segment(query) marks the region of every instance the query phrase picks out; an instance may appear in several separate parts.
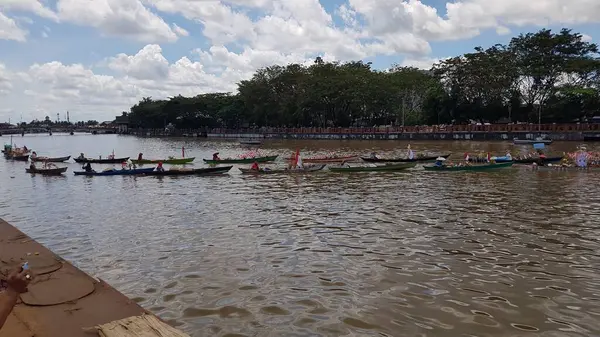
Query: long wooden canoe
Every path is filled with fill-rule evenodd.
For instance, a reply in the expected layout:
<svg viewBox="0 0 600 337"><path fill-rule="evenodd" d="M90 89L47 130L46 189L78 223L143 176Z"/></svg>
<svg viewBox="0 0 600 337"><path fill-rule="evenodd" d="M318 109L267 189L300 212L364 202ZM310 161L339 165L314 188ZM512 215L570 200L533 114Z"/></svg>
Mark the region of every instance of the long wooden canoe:
<svg viewBox="0 0 600 337"><path fill-rule="evenodd" d="M358 159L358 156L354 155L350 155L348 156L344 156L322 157L316 157L302 158L302 162L307 163L337 163L353 161ZM285 160L291 161L289 160L293 160L294 159L290 157Z"/></svg>
<svg viewBox="0 0 600 337"><path fill-rule="evenodd" d="M164 164L168 164L177 165L185 164L193 162L195 159L195 157L191 157L189 158L179 158L157 159L153 159L131 160L132 163L140 165L141 164L156 164L160 162Z"/></svg>
<svg viewBox="0 0 600 337"><path fill-rule="evenodd" d="M63 167L59 168L46 168L48 169L40 168L32 169L28 168L26 169L26 173L36 174L49 175L60 175L65 172L67 171L68 167Z"/></svg>
<svg viewBox="0 0 600 337"><path fill-rule="evenodd" d="M125 169L118 170L116 169L102 171L98 172L94 171L90 172L82 171L75 171L74 173L75 175L96 176L103 176L126 175L138 175L147 174L153 171L155 168L134 169L129 170Z"/></svg>
<svg viewBox="0 0 600 337"><path fill-rule="evenodd" d="M250 163L250 164L255 162L262 163L275 161L278 156L277 155L273 156L269 156L250 158L226 158L218 160L207 159L203 159L204 162L208 164L246 164Z"/></svg>
<svg viewBox="0 0 600 337"><path fill-rule="evenodd" d="M295 168L293 169L264 169L255 170L243 168L238 169L244 174L253 174L257 175L268 174L302 174L314 172L322 170L326 166L323 164L300 169Z"/></svg>
<svg viewBox="0 0 600 337"><path fill-rule="evenodd" d="M30 160L34 162L63 162L68 161L71 157L72 156L58 157L45 157L41 156L31 157L30 155Z"/></svg>
<svg viewBox="0 0 600 337"><path fill-rule="evenodd" d="M113 159L107 158L102 159L88 158L80 158L76 157L78 158L74 158L75 162L80 163L86 163L107 164L117 164L122 163L127 161L130 157L112 158Z"/></svg>
<svg viewBox="0 0 600 337"><path fill-rule="evenodd" d="M221 167L215 167L192 169L180 169L174 170L174 169L162 171L152 171L144 174L151 176L172 176L195 175L216 175L223 174L229 171L233 166L225 166Z"/></svg>
<svg viewBox="0 0 600 337"><path fill-rule="evenodd" d="M362 160L366 162L377 162L381 163L388 162L397 162L402 163L407 162L405 163L416 162L426 162L435 161L438 157L442 157L446 159L452 154L444 154L446 155L436 156L430 156L416 157L412 159L404 158L377 158L365 157L361 157Z"/></svg>
<svg viewBox="0 0 600 337"><path fill-rule="evenodd" d="M333 172L364 172L383 171L387 172L396 171L400 171L415 167L418 164L413 162L411 163L407 163L391 164L371 166L354 166L342 167L330 166L329 170Z"/></svg>
<svg viewBox="0 0 600 337"><path fill-rule="evenodd" d="M5 158L9 160L22 161L28 161L29 157L29 155L28 154L22 155L17 155L9 153L5 153Z"/></svg>
<svg viewBox="0 0 600 337"><path fill-rule="evenodd" d="M424 166L424 169L430 171L482 171L487 170L504 168L511 167L513 164L512 160L511 162L497 163L493 164L477 165L453 166L446 166L448 165L440 166L430 165Z"/></svg>

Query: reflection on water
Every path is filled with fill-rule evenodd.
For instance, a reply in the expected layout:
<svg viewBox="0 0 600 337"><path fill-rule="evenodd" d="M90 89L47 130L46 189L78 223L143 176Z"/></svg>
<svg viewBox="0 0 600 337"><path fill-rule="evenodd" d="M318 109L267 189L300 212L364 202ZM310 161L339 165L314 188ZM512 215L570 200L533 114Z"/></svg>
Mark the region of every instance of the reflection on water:
<svg viewBox="0 0 600 337"><path fill-rule="evenodd" d="M0 161L0 216L90 273L102 278L172 324L196 336L591 336L600 332L600 269L599 265L600 174L580 172L531 172L517 168L493 172L443 174L426 172L330 174L326 171L304 176L243 176L233 171L225 176L168 178L144 177L74 177L71 172L79 167L72 163L67 177L33 177L24 173L25 163ZM225 157L244 151L234 142L213 142L191 139L144 139L114 136L44 136L14 138L43 155L106 155L115 149L115 154L135 156L141 150L147 158L179 154L183 144L189 156L197 156L196 167L216 149ZM407 143L398 142L268 141L263 150L286 155L298 146L316 154L332 151L404 153ZM500 153L513 147L509 143L434 142L413 144L413 149L460 153L489 150ZM572 150L576 143L553 144L557 151Z"/></svg>

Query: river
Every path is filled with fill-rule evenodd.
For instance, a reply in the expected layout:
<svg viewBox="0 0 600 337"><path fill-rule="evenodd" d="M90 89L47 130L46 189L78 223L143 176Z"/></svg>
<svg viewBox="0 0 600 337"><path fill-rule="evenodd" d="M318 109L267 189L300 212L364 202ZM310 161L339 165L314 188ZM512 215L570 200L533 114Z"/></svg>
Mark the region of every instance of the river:
<svg viewBox="0 0 600 337"><path fill-rule="evenodd" d="M83 177L72 174L81 167L73 162L64 178L25 175L25 163L0 160L0 216L85 271L103 279L162 318L194 336L590 336L600 333L600 190L600 172L534 172L517 168L475 173L409 172L336 174L325 171L303 176L244 176L235 169L220 177ZM247 151L234 141L211 141L203 139L162 139L112 135L52 135L15 136L13 141L48 156L104 155L133 156L142 151L146 158L181 155L183 145L187 156L196 156L195 167L203 167L202 160L218 150L222 158ZM261 151L287 156L298 147L308 155L331 152L392 155L406 152L406 141L275 141L265 142ZM500 142L462 142L414 142L412 149L454 153L460 158L464 152L491 151L498 154L527 148ZM550 148L557 152L575 149L576 143L556 143Z"/></svg>

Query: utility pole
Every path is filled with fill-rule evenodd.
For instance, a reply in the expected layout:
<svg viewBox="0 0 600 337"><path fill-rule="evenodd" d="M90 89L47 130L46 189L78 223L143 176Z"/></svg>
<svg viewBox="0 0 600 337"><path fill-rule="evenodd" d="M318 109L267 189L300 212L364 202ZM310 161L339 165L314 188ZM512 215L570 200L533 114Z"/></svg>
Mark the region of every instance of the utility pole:
<svg viewBox="0 0 600 337"><path fill-rule="evenodd" d="M70 123L69 115L69 111L68 110L66 114L67 118L66 116L67 120L67 123Z"/></svg>
<svg viewBox="0 0 600 337"><path fill-rule="evenodd" d="M57 118L56 122L59 123L60 120L59 113L57 113Z"/></svg>

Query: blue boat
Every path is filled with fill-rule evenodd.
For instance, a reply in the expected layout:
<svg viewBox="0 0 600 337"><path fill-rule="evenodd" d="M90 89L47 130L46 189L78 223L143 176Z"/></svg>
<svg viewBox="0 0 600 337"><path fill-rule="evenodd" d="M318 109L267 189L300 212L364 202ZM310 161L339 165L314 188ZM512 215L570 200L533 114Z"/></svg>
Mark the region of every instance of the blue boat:
<svg viewBox="0 0 600 337"><path fill-rule="evenodd" d="M149 173L153 171L154 167L150 168L132 169L131 170L123 169L119 170L115 169L102 171L98 172L94 171L90 172L82 171L78 171L74 172L75 175L96 176L102 176L125 175L139 175Z"/></svg>

